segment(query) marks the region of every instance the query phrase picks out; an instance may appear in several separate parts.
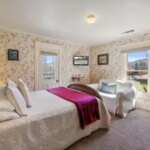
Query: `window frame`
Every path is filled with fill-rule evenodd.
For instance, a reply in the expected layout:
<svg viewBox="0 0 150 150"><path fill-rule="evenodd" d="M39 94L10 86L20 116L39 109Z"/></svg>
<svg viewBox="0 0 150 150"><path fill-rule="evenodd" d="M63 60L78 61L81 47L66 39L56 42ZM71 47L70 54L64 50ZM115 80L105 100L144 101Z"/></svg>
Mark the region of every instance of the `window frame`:
<svg viewBox="0 0 150 150"><path fill-rule="evenodd" d="M148 71L148 87L147 91L148 89L147 93L138 93L138 90L137 93L139 95L146 96L150 96L150 49L144 49L146 50L140 49L142 50L136 49L138 50L134 49L133 51L132 50L128 51L125 53L124 54L124 65L123 63L124 66L123 77L125 80L129 80L127 78L127 71L131 71L129 70L128 69L128 53L133 52L135 52L135 53L138 52L147 51L148 53L148 70L141 70L144 71Z"/></svg>

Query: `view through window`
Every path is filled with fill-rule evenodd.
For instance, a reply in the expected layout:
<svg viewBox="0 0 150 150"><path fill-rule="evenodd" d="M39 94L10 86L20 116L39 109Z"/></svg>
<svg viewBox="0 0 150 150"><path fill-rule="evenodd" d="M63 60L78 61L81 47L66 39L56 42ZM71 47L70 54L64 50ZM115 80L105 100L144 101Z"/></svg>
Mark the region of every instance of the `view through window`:
<svg viewBox="0 0 150 150"><path fill-rule="evenodd" d="M49 80L47 79L51 79L55 78L55 68L56 56L54 55L42 55L42 62L43 74L43 78Z"/></svg>
<svg viewBox="0 0 150 150"><path fill-rule="evenodd" d="M148 51L141 51L139 52L132 52L128 53L128 59L127 70L127 74L128 80L130 80L134 81L136 88L138 91L139 92L143 94L144 92L144 94L148 92Z"/></svg>

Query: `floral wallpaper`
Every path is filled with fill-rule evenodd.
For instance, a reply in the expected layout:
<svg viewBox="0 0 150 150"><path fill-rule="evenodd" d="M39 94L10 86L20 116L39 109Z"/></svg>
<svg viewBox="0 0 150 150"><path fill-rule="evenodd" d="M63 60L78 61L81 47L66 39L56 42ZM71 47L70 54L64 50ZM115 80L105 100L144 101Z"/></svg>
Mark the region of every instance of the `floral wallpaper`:
<svg viewBox="0 0 150 150"><path fill-rule="evenodd" d="M9 31L0 29L0 81L6 83L8 78L14 80L16 83L19 77L26 81L27 84L31 90L35 89L35 50L35 43L36 41L53 44L61 46L62 48L60 61L61 65L61 85L66 86L72 82L71 78L73 74L74 75L79 74L81 77L81 83L98 82L101 78L122 79L121 67L122 69L122 55L120 51L119 47L127 44L136 42L150 40L150 33L148 32L126 37L110 42L90 47L73 43L41 36L13 31ZM72 58L76 55L85 55L90 56L90 66L74 66ZM7 53L8 49L18 49L20 57L19 61L8 61L7 57ZM97 55L104 53L109 53L109 65L102 65L104 66L97 65Z"/></svg>
<svg viewBox="0 0 150 150"><path fill-rule="evenodd" d="M35 52L35 43L36 41L48 43L58 45L63 47L62 49L60 61L61 65L61 76L62 74L61 80L62 86L66 86L72 82L71 78L73 74L80 74L81 78L81 83L89 83L89 66L84 67L78 66L73 66L73 62L72 60L74 55L89 55L89 49L88 47L72 43L45 37L32 34L22 33L20 32L8 31L0 29L0 81L6 83L6 82L8 78L16 82L17 82L18 78L21 78L26 81L27 84L31 90L35 90L35 76L34 78L35 70L35 62L34 58ZM7 57L7 53L8 49L18 49L19 51L19 61L8 61Z"/></svg>
<svg viewBox="0 0 150 150"><path fill-rule="evenodd" d="M150 32L144 32L146 33L137 34L133 36L126 36L122 38L115 41L110 42L95 46L91 47L90 50L90 82L92 83L97 82L101 79L107 79L105 78L116 79L122 79L122 66L123 54L120 53L120 46L125 46L123 45L130 44L136 42L140 42L148 40L150 40ZM107 53L109 54L109 65L97 65L97 56L100 54L104 54Z"/></svg>

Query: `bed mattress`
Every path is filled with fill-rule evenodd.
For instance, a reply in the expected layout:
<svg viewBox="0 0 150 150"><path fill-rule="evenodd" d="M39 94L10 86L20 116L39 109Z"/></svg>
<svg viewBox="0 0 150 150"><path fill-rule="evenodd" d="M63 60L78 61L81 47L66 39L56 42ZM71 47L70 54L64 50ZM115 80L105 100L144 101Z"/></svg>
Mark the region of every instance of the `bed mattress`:
<svg viewBox="0 0 150 150"><path fill-rule="evenodd" d="M31 92L32 100L31 102L32 106L31 108L28 108L28 117L23 117L19 119L14 120L0 123L0 135L4 138L0 138L0 150L62 150L66 148L78 140L84 137L90 135L94 131L100 128L109 128L110 122L110 116L104 105L101 100L97 99L99 107L100 117L101 119L87 126L84 130L80 128L79 118L76 106L74 104L63 99L44 90L41 91Z"/></svg>

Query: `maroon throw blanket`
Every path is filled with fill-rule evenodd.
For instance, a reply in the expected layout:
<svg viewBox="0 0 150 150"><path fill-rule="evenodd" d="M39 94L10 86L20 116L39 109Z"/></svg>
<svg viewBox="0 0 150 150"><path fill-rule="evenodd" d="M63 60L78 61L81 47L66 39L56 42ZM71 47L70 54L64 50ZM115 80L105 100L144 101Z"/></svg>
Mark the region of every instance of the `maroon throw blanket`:
<svg viewBox="0 0 150 150"><path fill-rule="evenodd" d="M73 90L68 88L63 87L60 87L56 88L48 89L47 91L56 95L62 98L75 104L77 108L79 115L81 127L83 129L88 125L100 119L98 105L98 103L95 97L82 92Z"/></svg>

